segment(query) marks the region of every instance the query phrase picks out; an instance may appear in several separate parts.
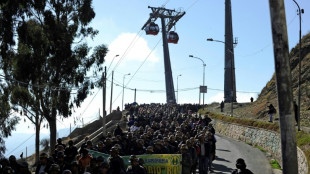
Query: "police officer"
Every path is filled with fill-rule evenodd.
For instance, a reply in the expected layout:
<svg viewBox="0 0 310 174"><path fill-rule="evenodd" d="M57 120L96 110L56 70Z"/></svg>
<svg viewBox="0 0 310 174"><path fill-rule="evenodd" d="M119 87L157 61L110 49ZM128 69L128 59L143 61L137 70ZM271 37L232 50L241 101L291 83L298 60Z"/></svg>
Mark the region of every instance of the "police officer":
<svg viewBox="0 0 310 174"><path fill-rule="evenodd" d="M48 173L50 166L48 163L48 154L44 152L40 154L40 161L36 168L36 170L35 174L37 174Z"/></svg>
<svg viewBox="0 0 310 174"><path fill-rule="evenodd" d="M49 169L49 174L60 174L60 168L58 164L52 164Z"/></svg>
<svg viewBox="0 0 310 174"><path fill-rule="evenodd" d="M125 174L125 167L123 159L119 156L119 149L117 147L113 146L110 151L110 157L108 158L109 166L110 166L109 173L118 174Z"/></svg>
<svg viewBox="0 0 310 174"><path fill-rule="evenodd" d="M131 165L129 166L128 167L126 171L127 174L146 174L146 173L143 167L139 165L138 159L135 155L131 155L130 158Z"/></svg>
<svg viewBox="0 0 310 174"><path fill-rule="evenodd" d="M180 150L182 157L182 162L181 160L182 168L182 174L190 174L192 165L192 157L189 151L188 152L188 148L186 144L182 144L180 148Z"/></svg>

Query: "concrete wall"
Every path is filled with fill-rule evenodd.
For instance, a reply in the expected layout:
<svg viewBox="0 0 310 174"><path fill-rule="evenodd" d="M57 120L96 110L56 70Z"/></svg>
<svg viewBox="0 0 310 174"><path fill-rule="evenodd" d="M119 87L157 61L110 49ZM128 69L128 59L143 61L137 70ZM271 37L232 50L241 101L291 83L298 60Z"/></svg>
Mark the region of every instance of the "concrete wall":
<svg viewBox="0 0 310 174"><path fill-rule="evenodd" d="M242 141L250 144L254 146L259 146L265 149L267 152L272 154L274 158L280 162L280 164L282 163L281 154L281 144L280 137L279 133L262 129L251 127L239 125L231 123L221 122L223 121L214 120L214 129L215 127L217 133L230 137L234 139ZM303 151L298 148L297 149L299 174L308 174L308 166L306 157L303 152Z"/></svg>

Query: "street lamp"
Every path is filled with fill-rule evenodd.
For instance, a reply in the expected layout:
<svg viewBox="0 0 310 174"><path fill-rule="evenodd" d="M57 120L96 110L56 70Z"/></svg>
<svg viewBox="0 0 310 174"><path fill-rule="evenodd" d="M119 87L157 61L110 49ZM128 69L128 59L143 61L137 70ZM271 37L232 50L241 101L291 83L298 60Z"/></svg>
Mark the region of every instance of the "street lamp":
<svg viewBox="0 0 310 174"><path fill-rule="evenodd" d="M189 55L189 57L198 59L202 61L203 65L203 86L205 86L205 67L206 65L202 59L198 57L192 56L194 55ZM205 93L203 93L203 104L204 106L204 101ZM200 90L199 92L199 105L200 103Z"/></svg>
<svg viewBox="0 0 310 174"><path fill-rule="evenodd" d="M183 75L181 74L177 76L177 105L178 103L178 92L179 94L178 85L178 78Z"/></svg>
<svg viewBox="0 0 310 174"><path fill-rule="evenodd" d="M235 93L234 90L235 92L234 85L234 62L232 57L231 64L231 86L232 84L231 89L231 116L233 116L233 103L235 99L234 98ZM211 41L218 42L225 44L225 46L229 46L226 43L226 42L218 40L214 40L213 38L207 38L207 41ZM233 56L233 53L234 55L233 50L228 49L228 50ZM237 44L237 40L235 37L235 42L234 40L233 44Z"/></svg>
<svg viewBox="0 0 310 174"><path fill-rule="evenodd" d="M124 82L125 76L130 75L130 73L126 74L123 76L123 88L122 101L122 110L123 112L124 100Z"/></svg>
<svg viewBox="0 0 310 174"><path fill-rule="evenodd" d="M207 38L207 42L208 41L220 42L226 44L224 41L216 40L215 40L212 38Z"/></svg>
<svg viewBox="0 0 310 174"><path fill-rule="evenodd" d="M107 70L108 72L109 70L109 69L115 58L119 56L118 54L114 56Z"/></svg>
<svg viewBox="0 0 310 174"><path fill-rule="evenodd" d="M298 3L294 0L293 0L297 6L298 7L299 23L299 60L298 58L299 62L299 71L298 88L298 109L297 113L298 117L297 116L298 120L297 118L298 131L300 131L300 108L301 104L300 106L301 91L300 87L301 75L301 43L302 45L301 40L301 14L304 13L304 9L300 9L300 7Z"/></svg>

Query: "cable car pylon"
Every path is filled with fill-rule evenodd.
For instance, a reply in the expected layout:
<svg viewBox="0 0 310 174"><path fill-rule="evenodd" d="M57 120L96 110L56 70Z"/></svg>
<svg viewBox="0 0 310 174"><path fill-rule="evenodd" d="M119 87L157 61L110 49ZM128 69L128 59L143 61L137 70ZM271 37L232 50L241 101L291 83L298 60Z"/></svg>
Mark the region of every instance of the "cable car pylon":
<svg viewBox="0 0 310 174"><path fill-rule="evenodd" d="M177 44L179 39L179 38L178 34L174 31L170 31L172 27L174 27L178 20L185 15L185 12L177 12L174 10L168 9L161 7L152 7L148 6L152 11L149 18L145 24L143 25L142 30L145 30L146 34L149 35L157 35L159 31L159 28L157 24L155 24L155 21L159 18L161 19L162 29L163 46L164 58L165 73L166 93L166 97L167 103L176 103L175 92L173 83L173 79L171 67L170 57L168 43L172 43ZM166 25L166 20L168 21Z"/></svg>

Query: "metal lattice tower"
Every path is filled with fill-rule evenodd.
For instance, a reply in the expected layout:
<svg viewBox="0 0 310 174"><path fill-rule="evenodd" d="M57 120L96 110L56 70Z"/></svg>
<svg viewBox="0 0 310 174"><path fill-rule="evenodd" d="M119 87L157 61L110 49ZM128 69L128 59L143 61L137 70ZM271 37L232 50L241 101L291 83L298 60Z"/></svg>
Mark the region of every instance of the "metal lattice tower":
<svg viewBox="0 0 310 174"><path fill-rule="evenodd" d="M148 8L151 8L152 12L148 20L144 25L142 28L143 31L146 26L146 25L157 20L157 18L161 18L162 30L163 47L164 57L165 79L166 89L166 97L167 103L176 103L175 92L173 82L173 78L172 74L170 58L169 49L168 45L167 34L180 18L185 15L185 12L177 12L174 10L167 9L162 7L158 7L158 8L149 6ZM167 20L167 25L166 23Z"/></svg>

